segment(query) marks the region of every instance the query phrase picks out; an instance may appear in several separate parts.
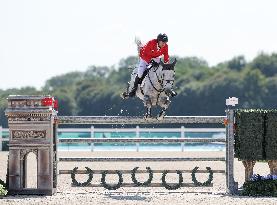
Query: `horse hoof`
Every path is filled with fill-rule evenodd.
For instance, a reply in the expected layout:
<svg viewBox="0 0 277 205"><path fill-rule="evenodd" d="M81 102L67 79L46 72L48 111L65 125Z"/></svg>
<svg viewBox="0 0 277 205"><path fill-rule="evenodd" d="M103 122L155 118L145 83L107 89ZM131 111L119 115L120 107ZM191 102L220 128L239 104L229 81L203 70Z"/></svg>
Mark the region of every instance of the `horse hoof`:
<svg viewBox="0 0 277 205"><path fill-rule="evenodd" d="M120 95L122 99L127 99L129 96L127 92L124 92Z"/></svg>
<svg viewBox="0 0 277 205"><path fill-rule="evenodd" d="M165 116L165 113L163 112L159 114L157 118L157 120L163 120Z"/></svg>
<svg viewBox="0 0 277 205"><path fill-rule="evenodd" d="M164 116L159 116L158 115L157 120L159 120L159 121L164 119Z"/></svg>
<svg viewBox="0 0 277 205"><path fill-rule="evenodd" d="M145 121L146 120L148 120L152 118L151 115L147 114L144 116Z"/></svg>

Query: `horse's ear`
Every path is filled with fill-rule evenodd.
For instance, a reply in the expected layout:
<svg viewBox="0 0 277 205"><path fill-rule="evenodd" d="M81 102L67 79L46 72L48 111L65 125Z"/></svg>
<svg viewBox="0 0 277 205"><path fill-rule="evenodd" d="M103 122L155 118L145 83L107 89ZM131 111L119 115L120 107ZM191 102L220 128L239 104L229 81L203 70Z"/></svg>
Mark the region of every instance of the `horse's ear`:
<svg viewBox="0 0 277 205"><path fill-rule="evenodd" d="M176 66L177 59L175 58L172 64L174 68L175 64Z"/></svg>
<svg viewBox="0 0 277 205"><path fill-rule="evenodd" d="M166 64L161 60L160 62L163 68L163 70L174 70L174 67L177 61L176 57L173 62L174 63Z"/></svg>
<svg viewBox="0 0 277 205"><path fill-rule="evenodd" d="M163 68L165 66L164 62L161 60L160 59L160 63L162 66Z"/></svg>
<svg viewBox="0 0 277 205"><path fill-rule="evenodd" d="M176 66L177 59L175 58L173 62L174 63L171 63L170 69L173 70L174 70L175 64Z"/></svg>

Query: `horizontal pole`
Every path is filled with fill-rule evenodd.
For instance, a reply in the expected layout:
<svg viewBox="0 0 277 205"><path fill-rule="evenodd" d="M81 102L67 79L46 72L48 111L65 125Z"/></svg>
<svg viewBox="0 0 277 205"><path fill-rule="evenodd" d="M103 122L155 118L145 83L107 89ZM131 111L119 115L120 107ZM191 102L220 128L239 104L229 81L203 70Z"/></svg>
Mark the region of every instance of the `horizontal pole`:
<svg viewBox="0 0 277 205"><path fill-rule="evenodd" d="M63 139L59 139L59 143L112 143L110 142L117 143L136 143L140 142L145 143L173 143L192 142L197 142L199 143L204 142L208 143L219 142L225 142L226 140L222 138L214 138L216 139L210 138L71 138L65 139L67 138L61 138Z"/></svg>
<svg viewBox="0 0 277 205"><path fill-rule="evenodd" d="M181 132L181 128L139 128L139 132L141 133L146 132L152 132L157 133L161 132L164 133L164 132L168 133L177 132ZM117 132L121 133L126 132L136 132L136 128L94 128L94 131L95 133L100 132L100 133L105 132ZM224 128L185 128L185 132L208 133L206 132L224 132L227 130ZM65 133L70 132L68 133L77 132L90 132L91 130L91 128L58 128L58 132L62 132Z"/></svg>
<svg viewBox="0 0 277 205"><path fill-rule="evenodd" d="M122 183L121 187L139 187L133 183ZM197 186L193 184L195 183L182 183L181 187L197 187ZM160 183L151 183L148 187L162 187L164 186ZM103 187L103 185L101 184L91 184L87 185L87 187ZM175 184L179 181L177 180L176 179L176 183L166 183L171 186L177 185ZM205 186L206 187L213 187L213 183L209 184L211 185ZM72 184L70 185L73 187L79 187ZM143 187L142 185L141 187ZM202 185L201 187L203 187Z"/></svg>
<svg viewBox="0 0 277 205"><path fill-rule="evenodd" d="M182 161L225 161L225 158L181 158L183 157L177 158L157 158L159 157L151 158L144 158L146 157L141 158L137 157L138 158L120 157L115 158L107 157L95 157L91 158L87 157L83 158L79 157L63 157L59 158L60 163L61 162L124 162L139 161L143 162L148 161L161 161L165 162Z"/></svg>
<svg viewBox="0 0 277 205"><path fill-rule="evenodd" d="M24 108L8 108L5 110L5 114L8 115L12 115L20 113L21 114L52 114L56 113L56 111L48 106L42 106L40 107L36 107L35 109L31 109L27 107L26 108L22 107Z"/></svg>
<svg viewBox="0 0 277 205"><path fill-rule="evenodd" d="M139 128L139 132L141 133L144 132L152 132L156 133L163 132L161 133L167 132L165 133L177 132L181 132L181 129L179 128ZM185 132L194 132L198 133L215 132L224 132L227 130L224 128L185 128ZM136 128L94 128L95 132L136 132ZM91 130L91 128L58 128L58 132L61 132L65 133L70 132L68 133L75 132L88 132L88 134ZM9 129L7 128L2 128L2 131L5 132L9 132Z"/></svg>
<svg viewBox="0 0 277 205"><path fill-rule="evenodd" d="M167 132L165 133L177 132L181 132L181 129L179 128L139 128L139 132L141 133L144 132L152 132L156 133L163 132L161 133ZM224 128L185 128L185 132L194 132L198 133L215 132L224 132L227 130ZM95 132L136 132L136 128L94 128ZM91 130L91 128L58 128L58 132L64 132L62 133L70 132L68 133L75 132L88 132L88 134ZM9 128L2 128L2 131L5 132L9 132Z"/></svg>
<svg viewBox="0 0 277 205"><path fill-rule="evenodd" d="M132 172L132 170L109 170L108 169L109 173L116 174L116 171L120 171L123 174L131 174ZM59 174L71 174L72 172L72 170L59 170ZM105 171L108 171L106 170L92 170L94 174L101 174ZM144 173L148 173L148 171L144 169L142 170L138 169L140 170L136 170L136 173L140 174ZM86 174L87 170L76 170L76 174ZM215 173L220 173L224 174L225 172L225 170L212 170L214 174ZM209 173L209 171L207 170L197 170L197 173ZM153 173L161 173L166 170L152 170ZM190 173L193 171L191 170L178 170L181 171L183 173ZM169 174L170 173L176 173L176 170L167 170Z"/></svg>
<svg viewBox="0 0 277 205"><path fill-rule="evenodd" d="M186 124L190 123L211 124L223 124L224 120L227 116L167 116L162 120L158 120L155 118L145 119L141 116L134 117L130 116L58 116L59 125L60 124Z"/></svg>

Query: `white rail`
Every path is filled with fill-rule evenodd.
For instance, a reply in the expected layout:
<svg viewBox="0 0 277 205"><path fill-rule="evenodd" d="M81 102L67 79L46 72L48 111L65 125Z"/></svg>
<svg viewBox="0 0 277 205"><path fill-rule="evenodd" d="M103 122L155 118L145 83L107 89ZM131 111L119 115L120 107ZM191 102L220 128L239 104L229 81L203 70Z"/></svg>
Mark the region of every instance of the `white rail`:
<svg viewBox="0 0 277 205"><path fill-rule="evenodd" d="M227 130L224 128L186 128L182 126L181 128L141 128L138 126L135 127L137 128L94 128L94 126L91 126L91 128L58 128L58 132L68 133L73 132L91 132L92 129L94 132L101 132L99 133L106 132L123 132L121 133L136 132L137 130L140 132L162 132L160 133L180 132L184 131L185 132L194 132L198 133L213 132L224 132Z"/></svg>
<svg viewBox="0 0 277 205"><path fill-rule="evenodd" d="M99 124L136 124L134 125L143 124L196 124L194 123L201 124L223 124L225 119L226 119L226 116L169 116L163 117L165 118L161 120L157 120L156 118L145 119L140 116L59 116L58 119L59 124L92 124L90 125Z"/></svg>
<svg viewBox="0 0 277 205"><path fill-rule="evenodd" d="M185 150L185 142L193 141L193 139L184 139L187 132L194 133L206 133L208 132L223 133L227 132L225 128L185 128L183 125L179 128L140 128L138 125L134 128L95 128L93 125L89 128L59 128L57 132L68 133L76 133L81 132L90 133L91 140L87 139L68 139L64 138L59 140L60 143L75 143L83 141L84 142L91 143L91 151L94 151L95 149L94 143L101 142L106 142L110 140L113 141L118 140L118 142L123 141L130 142L135 141L136 145L136 151L139 152L140 148L140 142L147 141L145 139L139 140L135 140L141 138L141 133L180 133L181 139L180 138L181 146L181 151L184 152ZM120 139L110 139L106 138L102 139L99 138L95 139L95 134L100 133L112 133L110 132L117 133L135 133L135 139L128 139L124 138ZM206 142L215 141L214 139L207 139ZM161 138L157 139L160 143L164 140ZM149 138L148 141L152 141ZM165 138L164 141L168 141ZM205 140L203 138L203 143Z"/></svg>
<svg viewBox="0 0 277 205"><path fill-rule="evenodd" d="M90 137L92 140L90 145L91 147L91 151L95 150L94 142L93 138L95 138L95 134L100 133L135 133L135 137L136 139L141 138L141 134L144 133L180 133L181 139L180 138L182 152L185 151L185 144L186 140L183 140L188 132L193 133L205 133L210 132L221 133L225 133L226 129L224 128L184 128L186 127L182 126L179 128L142 128L138 126L134 128L96 128L93 126L89 127L91 128L58 128L58 132L63 133L77 133L81 132L90 133ZM8 138L3 138L3 132L7 132L10 130L7 128L2 128L0 125L0 150L1 152L3 148L2 146L2 142L6 141L10 141L9 140ZM140 148L140 140L136 140L136 151L139 152ZM100 140L101 142L101 139L97 138L98 142ZM66 139L62 140L61 141L61 142L66 141Z"/></svg>

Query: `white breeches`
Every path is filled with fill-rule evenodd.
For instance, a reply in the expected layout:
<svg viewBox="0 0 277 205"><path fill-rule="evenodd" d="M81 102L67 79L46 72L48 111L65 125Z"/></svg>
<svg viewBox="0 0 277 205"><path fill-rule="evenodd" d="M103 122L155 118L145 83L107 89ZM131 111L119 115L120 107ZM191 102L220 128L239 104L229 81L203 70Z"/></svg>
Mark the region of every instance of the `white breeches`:
<svg viewBox="0 0 277 205"><path fill-rule="evenodd" d="M148 65L148 63L144 60L140 58L140 60L138 68L138 77L141 78L143 74L143 73L146 69Z"/></svg>

